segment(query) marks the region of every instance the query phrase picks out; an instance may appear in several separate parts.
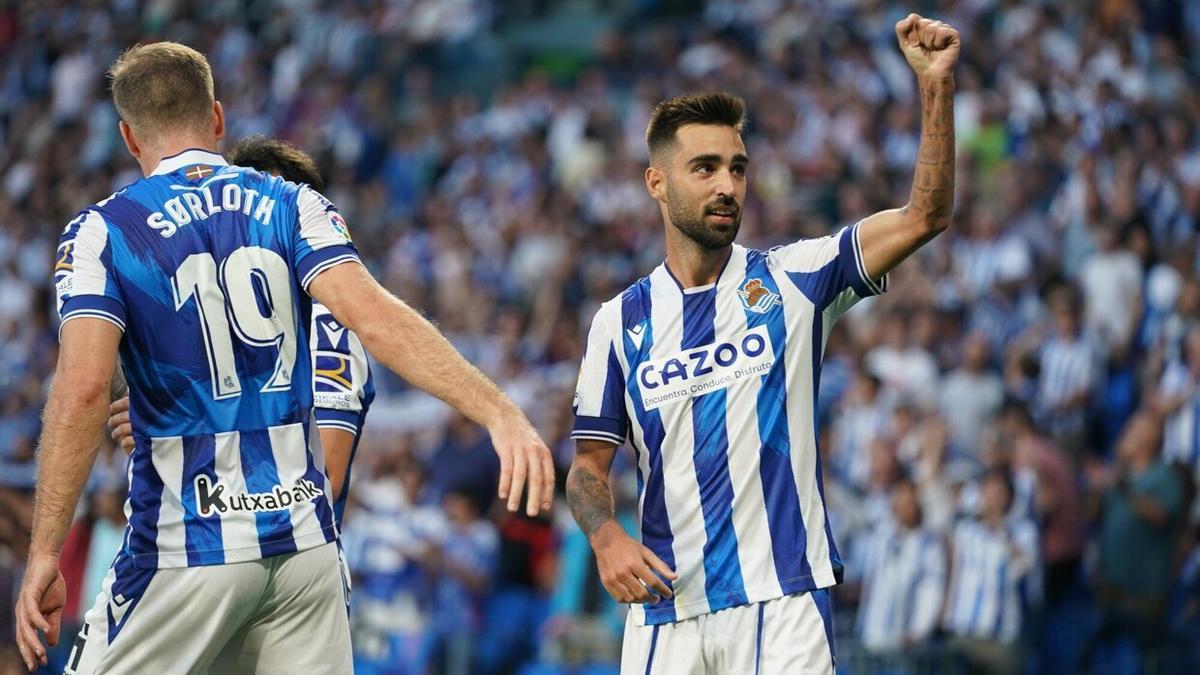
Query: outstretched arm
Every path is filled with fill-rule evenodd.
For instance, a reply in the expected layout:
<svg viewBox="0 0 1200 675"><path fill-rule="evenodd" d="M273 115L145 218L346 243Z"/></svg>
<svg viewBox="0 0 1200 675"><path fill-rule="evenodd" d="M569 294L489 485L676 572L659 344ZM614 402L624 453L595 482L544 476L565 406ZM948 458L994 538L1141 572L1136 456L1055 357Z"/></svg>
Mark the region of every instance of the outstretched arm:
<svg viewBox="0 0 1200 675"><path fill-rule="evenodd" d="M955 89L953 71L960 49L958 32L947 24L911 14L896 24L896 33L902 51L917 76L922 110L922 123L917 163L908 204L898 209L882 211L864 219L859 228L859 238L865 267L869 278L877 278L885 274L926 243L949 227L954 205L955 169L955 146L953 104Z"/></svg>
<svg viewBox="0 0 1200 675"><path fill-rule="evenodd" d="M529 487L527 513L532 516L549 507L553 496L554 473L550 452L522 411L485 375L465 360L442 334L416 311L387 291L359 264L341 263L322 272L308 285L310 294L326 306L341 323L357 334L368 352L387 367L415 386L441 399L488 430L501 463L499 496L507 501L510 512L517 510L526 481Z"/></svg>

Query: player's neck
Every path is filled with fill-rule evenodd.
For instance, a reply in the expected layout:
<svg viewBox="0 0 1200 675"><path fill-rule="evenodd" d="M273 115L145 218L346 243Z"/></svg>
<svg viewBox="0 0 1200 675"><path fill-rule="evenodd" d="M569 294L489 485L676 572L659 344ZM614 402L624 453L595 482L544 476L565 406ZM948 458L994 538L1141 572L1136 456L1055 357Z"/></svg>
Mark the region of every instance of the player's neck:
<svg viewBox="0 0 1200 675"><path fill-rule="evenodd" d="M165 140L161 143L143 147L137 159L144 176L150 176L153 172L164 159L178 155L185 151L192 149L200 149L219 154L218 140L213 138L206 139L194 136L181 136Z"/></svg>
<svg viewBox="0 0 1200 675"><path fill-rule="evenodd" d="M671 273L683 288L692 288L715 283L723 270L732 252L732 245L714 251L702 248L689 240L685 241L673 240L669 237L667 243L667 253L666 266Z"/></svg>

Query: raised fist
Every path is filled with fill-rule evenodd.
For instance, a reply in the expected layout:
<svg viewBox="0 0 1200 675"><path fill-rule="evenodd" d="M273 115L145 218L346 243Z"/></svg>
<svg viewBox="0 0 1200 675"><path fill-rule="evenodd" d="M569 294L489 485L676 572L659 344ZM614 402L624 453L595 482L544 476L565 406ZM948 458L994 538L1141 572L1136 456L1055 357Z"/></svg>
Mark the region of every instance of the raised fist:
<svg viewBox="0 0 1200 675"><path fill-rule="evenodd" d="M926 81L946 80L951 77L960 52L960 41L958 31L944 22L924 18L914 13L897 23L895 29L900 47L907 61L916 74L919 80Z"/></svg>

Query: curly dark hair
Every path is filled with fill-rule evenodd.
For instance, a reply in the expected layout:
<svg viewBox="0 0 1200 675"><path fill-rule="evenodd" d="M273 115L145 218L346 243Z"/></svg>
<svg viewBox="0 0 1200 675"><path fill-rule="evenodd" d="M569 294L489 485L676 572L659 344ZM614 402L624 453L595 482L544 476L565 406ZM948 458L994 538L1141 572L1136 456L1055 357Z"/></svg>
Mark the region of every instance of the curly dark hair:
<svg viewBox="0 0 1200 675"><path fill-rule="evenodd" d="M261 135L244 138L232 146L225 154L230 164L248 167L264 172L275 174L291 182L307 184L317 191L324 190L324 184L314 158L286 141Z"/></svg>

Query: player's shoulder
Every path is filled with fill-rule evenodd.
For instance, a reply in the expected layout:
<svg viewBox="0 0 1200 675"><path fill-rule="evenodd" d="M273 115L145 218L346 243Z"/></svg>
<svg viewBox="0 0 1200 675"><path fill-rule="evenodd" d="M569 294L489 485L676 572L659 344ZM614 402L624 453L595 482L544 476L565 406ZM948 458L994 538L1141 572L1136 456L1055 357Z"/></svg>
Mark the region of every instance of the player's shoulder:
<svg viewBox="0 0 1200 675"><path fill-rule="evenodd" d="M639 278L633 282L619 293L601 304L595 315L594 322L602 321L612 329L630 322L637 323L642 319L646 318L652 295L652 281L654 273Z"/></svg>
<svg viewBox="0 0 1200 675"><path fill-rule="evenodd" d="M106 228L112 224L116 215L111 208L117 201L125 197L129 188L137 182L124 186L106 197L94 203L75 212L64 227L62 233L63 238L72 238L78 235L83 229L99 227Z"/></svg>
<svg viewBox="0 0 1200 675"><path fill-rule="evenodd" d="M759 251L760 254L772 258L776 258L796 252L818 248L838 243L846 232L853 228L850 226L841 226L825 234L816 236L808 236L789 242L773 246L764 251Z"/></svg>
<svg viewBox="0 0 1200 675"><path fill-rule="evenodd" d="M234 177L245 186L253 188L265 193L286 194L298 195L306 189L313 192L307 184L293 182L271 173L262 171L250 166L232 165L219 166L210 181L227 180Z"/></svg>

